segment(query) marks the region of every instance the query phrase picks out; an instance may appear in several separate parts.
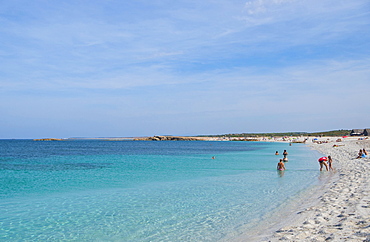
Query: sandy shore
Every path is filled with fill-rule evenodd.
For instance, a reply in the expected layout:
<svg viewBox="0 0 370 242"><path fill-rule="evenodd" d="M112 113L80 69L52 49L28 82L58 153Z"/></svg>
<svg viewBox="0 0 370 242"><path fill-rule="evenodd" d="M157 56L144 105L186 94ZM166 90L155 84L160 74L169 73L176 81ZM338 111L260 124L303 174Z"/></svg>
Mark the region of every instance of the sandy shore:
<svg viewBox="0 0 370 242"><path fill-rule="evenodd" d="M333 160L334 172L323 171L328 179L324 185L318 187L319 190L313 191L303 199L304 203L296 207L294 211L290 211L290 216L281 216L286 219L284 227L275 227L272 235L264 234L260 234L254 241L365 241L370 241L370 160L369 156L366 158L356 159L359 149L364 149L370 150L370 140L358 140L358 138L347 138L335 143L335 139L330 140L326 143L319 144L315 143L308 143L309 146L323 154L332 156Z"/></svg>

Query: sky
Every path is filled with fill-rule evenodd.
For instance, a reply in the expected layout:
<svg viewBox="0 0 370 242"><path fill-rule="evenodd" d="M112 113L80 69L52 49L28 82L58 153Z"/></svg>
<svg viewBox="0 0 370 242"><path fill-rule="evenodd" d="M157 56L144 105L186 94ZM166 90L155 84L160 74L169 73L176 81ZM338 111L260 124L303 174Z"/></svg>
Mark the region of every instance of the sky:
<svg viewBox="0 0 370 242"><path fill-rule="evenodd" d="M39 0L3 0L0 4L0 139L27 138L110 137L123 137L165 135L188 135L294 131L301 132L329 131L339 129L370 128L370 2L366 0L190 0L129 0L67 0L61 1Z"/></svg>

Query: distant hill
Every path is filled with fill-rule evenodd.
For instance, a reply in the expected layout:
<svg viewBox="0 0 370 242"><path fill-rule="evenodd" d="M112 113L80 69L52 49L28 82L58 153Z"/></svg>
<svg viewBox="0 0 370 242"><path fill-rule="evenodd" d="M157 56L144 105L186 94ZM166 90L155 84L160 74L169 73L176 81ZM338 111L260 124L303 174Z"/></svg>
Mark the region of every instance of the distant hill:
<svg viewBox="0 0 370 242"><path fill-rule="evenodd" d="M233 134L213 135L202 135L200 136L217 137L268 137L275 136L273 137L286 136L326 136L330 137L335 136L349 136L351 131L352 130L335 130L331 131L327 131L310 133L306 132L293 132L273 133L247 133Z"/></svg>
<svg viewBox="0 0 370 242"><path fill-rule="evenodd" d="M351 130L335 130L333 131L318 132L314 133L308 133L309 136L320 136L318 135L327 136L349 136L351 132Z"/></svg>

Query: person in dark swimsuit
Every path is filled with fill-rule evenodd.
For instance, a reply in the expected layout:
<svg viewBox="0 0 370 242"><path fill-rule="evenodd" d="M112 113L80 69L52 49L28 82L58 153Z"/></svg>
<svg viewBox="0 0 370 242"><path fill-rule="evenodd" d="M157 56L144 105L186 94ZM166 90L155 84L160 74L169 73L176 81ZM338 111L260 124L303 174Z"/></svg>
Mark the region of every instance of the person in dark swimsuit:
<svg viewBox="0 0 370 242"><path fill-rule="evenodd" d="M283 156L284 156L283 161L286 162L288 161L287 154L288 156L288 152L285 150L284 149Z"/></svg>
<svg viewBox="0 0 370 242"><path fill-rule="evenodd" d="M285 149L283 153L284 157L285 158L288 154L288 153Z"/></svg>

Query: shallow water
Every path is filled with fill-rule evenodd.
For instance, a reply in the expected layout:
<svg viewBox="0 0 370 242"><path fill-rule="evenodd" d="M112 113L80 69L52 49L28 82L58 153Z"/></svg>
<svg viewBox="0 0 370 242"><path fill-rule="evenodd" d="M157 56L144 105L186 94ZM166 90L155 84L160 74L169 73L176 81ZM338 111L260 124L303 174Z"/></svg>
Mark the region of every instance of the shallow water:
<svg viewBox="0 0 370 242"><path fill-rule="evenodd" d="M86 141L38 142L27 140L0 140L0 238L7 241L38 241L43 240L58 241L215 241L223 239L240 228L257 221L292 197L317 183L319 174L317 160L318 153L300 144L289 145L285 143L181 141L151 142L147 141ZM289 151L288 160L286 172L276 172L276 165L281 156L274 155L277 149L281 154L285 148Z"/></svg>

